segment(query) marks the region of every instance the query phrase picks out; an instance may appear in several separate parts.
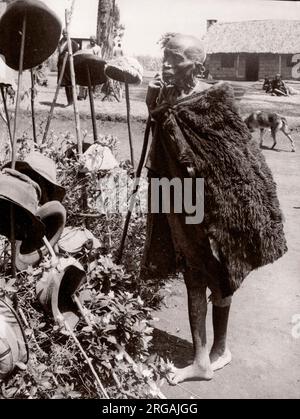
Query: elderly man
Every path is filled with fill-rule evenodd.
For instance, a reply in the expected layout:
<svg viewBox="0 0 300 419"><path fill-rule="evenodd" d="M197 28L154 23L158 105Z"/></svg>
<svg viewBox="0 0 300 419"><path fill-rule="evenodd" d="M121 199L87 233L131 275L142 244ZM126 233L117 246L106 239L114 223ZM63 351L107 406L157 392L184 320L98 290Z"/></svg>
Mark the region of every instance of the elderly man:
<svg viewBox="0 0 300 419"><path fill-rule="evenodd" d="M167 212L156 213L149 211L144 255L142 267L142 277L154 280L165 279L179 272L183 273L187 289L189 314L194 350L194 362L183 369L175 369L170 379L173 384L192 379L211 380L214 372L221 369L231 362L231 353L227 345L227 328L232 296L251 271L279 259L287 250L283 231L282 216L276 194L276 186L262 154L236 110L233 91L227 83L219 83L212 87L199 79L205 59L203 44L195 37L178 34L167 34L163 39L164 54L162 75L149 84L147 102L154 125L153 130L154 136L149 155L147 166L149 170L150 190L150 203L158 199L160 208L172 208ZM178 190L170 197L170 191L153 194L153 181L180 179L183 186L181 196L185 204L192 204L201 195L196 182L201 177L205 182L205 215L202 223L187 223L187 216L192 215L185 209L178 214ZM210 301L213 305L214 342L209 353L206 336L207 288L211 291ZM183 180L192 178L192 191L188 191ZM186 196L190 197L187 203Z"/></svg>
<svg viewBox="0 0 300 419"><path fill-rule="evenodd" d="M72 84L70 68L70 59L68 58L62 80L61 86L66 88L65 89L67 100L67 107L73 104ZM68 54L68 45L67 32L64 28L62 35L62 39L59 41L58 48L58 61L57 65L58 71L58 80L62 71L63 63L65 55ZM79 50L79 45L73 40L71 40L71 45L73 54Z"/></svg>

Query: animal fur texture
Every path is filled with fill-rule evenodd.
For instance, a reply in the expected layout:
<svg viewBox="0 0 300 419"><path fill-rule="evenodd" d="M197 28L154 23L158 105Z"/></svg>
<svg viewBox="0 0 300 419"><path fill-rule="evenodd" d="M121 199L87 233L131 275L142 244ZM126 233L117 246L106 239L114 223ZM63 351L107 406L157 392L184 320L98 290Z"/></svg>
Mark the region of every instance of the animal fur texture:
<svg viewBox="0 0 300 419"><path fill-rule="evenodd" d="M187 267L197 270L206 263L209 241L217 246L224 273L221 288L224 296L233 294L240 286L245 278L251 271L275 261L284 255L287 250L283 227L283 219L277 195L276 185L262 153L239 115L235 106L233 89L226 83L220 83L212 88L182 100L173 105L164 104L154 110L153 115L157 122L157 129L152 144L147 165L150 178L188 178L187 167L195 167L197 177L205 178L205 218L203 224L191 226L185 224L185 214L149 214L142 272L149 278L163 278Z"/></svg>

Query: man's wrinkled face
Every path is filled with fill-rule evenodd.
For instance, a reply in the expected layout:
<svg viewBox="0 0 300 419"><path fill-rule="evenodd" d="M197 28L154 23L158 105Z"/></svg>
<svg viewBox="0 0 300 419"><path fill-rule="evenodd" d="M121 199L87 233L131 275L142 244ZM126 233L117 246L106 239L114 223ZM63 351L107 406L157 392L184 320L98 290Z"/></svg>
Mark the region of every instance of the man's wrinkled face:
<svg viewBox="0 0 300 419"><path fill-rule="evenodd" d="M183 51L173 50L166 47L164 54L163 63L163 79L165 83L177 85L193 73L195 66L193 62L186 57Z"/></svg>
<svg viewBox="0 0 300 419"><path fill-rule="evenodd" d="M183 81L192 78L196 68L196 64L201 64L204 60L205 54L200 43L200 41L193 37L182 35L177 35L168 42L164 50L163 67L163 81L168 84L181 85Z"/></svg>

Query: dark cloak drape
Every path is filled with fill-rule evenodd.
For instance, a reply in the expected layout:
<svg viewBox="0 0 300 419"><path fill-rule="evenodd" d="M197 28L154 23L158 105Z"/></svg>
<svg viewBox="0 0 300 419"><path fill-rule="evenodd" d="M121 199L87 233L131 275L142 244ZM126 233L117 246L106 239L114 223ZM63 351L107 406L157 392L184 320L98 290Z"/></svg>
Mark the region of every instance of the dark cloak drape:
<svg viewBox="0 0 300 419"><path fill-rule="evenodd" d="M187 165L196 167L197 177L205 179L205 221L199 225L186 225L185 220L186 214L148 214L147 234L142 269L142 276L154 278L165 278L186 267L194 270L209 271L210 267L206 262L211 256L209 237L217 246L224 273L220 286L224 297L233 294L251 271L275 261L284 255L287 249L283 228L283 220L277 196L276 185L262 153L235 109L233 90L227 83L220 83L210 89L179 101L174 105L163 104L152 112L158 126L153 140L147 165L150 178L188 178Z"/></svg>

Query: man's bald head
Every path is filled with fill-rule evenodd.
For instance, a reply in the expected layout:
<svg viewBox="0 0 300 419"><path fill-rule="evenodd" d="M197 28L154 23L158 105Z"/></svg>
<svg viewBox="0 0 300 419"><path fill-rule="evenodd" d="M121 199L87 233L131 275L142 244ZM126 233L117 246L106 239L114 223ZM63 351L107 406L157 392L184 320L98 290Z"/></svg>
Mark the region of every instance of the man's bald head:
<svg viewBox="0 0 300 419"><path fill-rule="evenodd" d="M183 54L191 61L196 62L203 64L205 62L206 56L204 45L199 39L193 36L189 35L178 34L174 34L169 36L164 45L166 49Z"/></svg>

